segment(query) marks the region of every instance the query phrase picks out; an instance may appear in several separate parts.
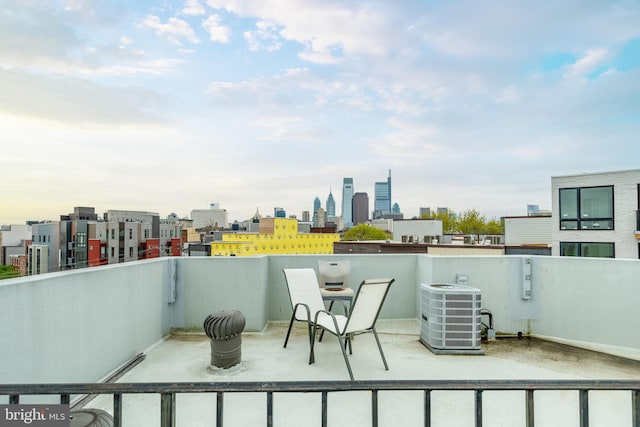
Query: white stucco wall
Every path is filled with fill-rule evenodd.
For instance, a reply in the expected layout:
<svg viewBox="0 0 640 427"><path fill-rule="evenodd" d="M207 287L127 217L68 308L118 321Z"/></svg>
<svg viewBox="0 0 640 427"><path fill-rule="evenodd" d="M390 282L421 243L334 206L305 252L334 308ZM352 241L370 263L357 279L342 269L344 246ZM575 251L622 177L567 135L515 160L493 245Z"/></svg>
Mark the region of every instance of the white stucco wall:
<svg viewBox="0 0 640 427"><path fill-rule="evenodd" d="M351 286L355 292L363 280L369 278L394 278L396 282L393 283L381 312L380 318L406 319L417 318L416 285L416 257L396 254L384 255L304 255L296 256L278 255L270 256L269 275L270 290L269 295L269 320L288 321L292 312L282 268L314 268L317 272L318 260L337 259L349 259L351 270L350 278Z"/></svg>
<svg viewBox="0 0 640 427"><path fill-rule="evenodd" d="M0 379L3 383L22 382L96 382L118 366L155 343L176 327L200 331L207 315L220 310L239 309L247 319L246 331L260 331L271 321L288 321L291 311L282 268L316 267L318 259L350 259L354 288L364 278L391 277L396 279L381 313L381 319L420 319L420 283L454 283L457 274L467 275L470 285L481 289L482 307L492 311L496 330L505 333L522 332L640 359L640 316L636 315L640 302L640 262L634 260L531 256L532 292L530 299L522 299L523 256L434 256L418 254L358 255L280 255L249 257L200 257L164 258L0 281Z"/></svg>
<svg viewBox="0 0 640 427"><path fill-rule="evenodd" d="M564 257L535 257L533 275L535 281L538 285L535 291L540 293L540 315L532 323L532 331L538 335L569 342L578 343L582 346L603 350L608 346L617 347L607 349L610 353L626 355L625 348L640 351L640 316L637 311L640 306L640 262L636 260Z"/></svg>
<svg viewBox="0 0 640 427"><path fill-rule="evenodd" d="M215 312L229 310L240 310L245 317L246 322L245 331L262 331L268 322L267 312L268 294L268 257L264 256L254 257L179 257L178 278L178 298L184 309L183 320L177 319L176 327L194 330L203 331L203 323L207 316Z"/></svg>
<svg viewBox="0 0 640 427"><path fill-rule="evenodd" d="M120 265L46 274L24 278L0 281L0 334L2 341L0 348L0 382L7 383L52 382L92 382L97 381L128 360L162 338L169 330L162 330L168 316L166 298L167 264L161 261L147 261Z"/></svg>

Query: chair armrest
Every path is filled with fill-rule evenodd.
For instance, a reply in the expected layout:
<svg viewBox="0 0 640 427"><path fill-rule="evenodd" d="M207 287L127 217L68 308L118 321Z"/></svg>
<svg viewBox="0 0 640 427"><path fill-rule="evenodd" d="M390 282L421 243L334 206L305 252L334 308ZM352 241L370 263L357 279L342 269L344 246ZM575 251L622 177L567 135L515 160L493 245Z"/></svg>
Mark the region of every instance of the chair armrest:
<svg viewBox="0 0 640 427"><path fill-rule="evenodd" d="M306 313L307 317L307 321L311 322L312 320L310 309L308 305L304 303L297 303L293 308L293 314L295 318L297 311L297 310L299 306L301 306L305 308Z"/></svg>
<svg viewBox="0 0 640 427"><path fill-rule="evenodd" d="M331 318L333 322L335 331L334 333L340 335L342 335L342 331L340 331L336 317L332 312L325 310L320 310L318 311L317 311L314 317L314 324L318 326L318 318L319 314L323 313L326 314L331 317ZM333 332L331 331L329 330L329 332Z"/></svg>

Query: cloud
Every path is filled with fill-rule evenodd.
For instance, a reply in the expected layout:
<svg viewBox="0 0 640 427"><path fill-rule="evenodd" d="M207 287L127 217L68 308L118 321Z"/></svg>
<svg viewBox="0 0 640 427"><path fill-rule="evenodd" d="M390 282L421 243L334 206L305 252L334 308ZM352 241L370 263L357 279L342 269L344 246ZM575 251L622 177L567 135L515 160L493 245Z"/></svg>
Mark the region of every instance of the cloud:
<svg viewBox="0 0 640 427"><path fill-rule="evenodd" d="M223 43L229 43L232 32L231 27L224 25L220 25L221 19L218 15L212 13L202 24L203 28L209 33L211 41Z"/></svg>
<svg viewBox="0 0 640 427"><path fill-rule="evenodd" d="M166 23L162 23L160 17L153 15L148 15L139 25L144 28L147 28L155 30L157 34L166 38L170 43L181 46L182 44L182 40L185 39L194 44L200 43L200 40L189 23L181 19L173 17L169 18Z"/></svg>
<svg viewBox="0 0 640 427"><path fill-rule="evenodd" d="M184 5L182 10L182 14L195 16L204 15L206 12L205 7L197 0L187 0Z"/></svg>
<svg viewBox="0 0 640 427"><path fill-rule="evenodd" d="M278 28L276 24L272 22L262 21L258 21L256 24L256 29L252 31L245 31L243 35L248 44L251 51L265 50L271 52L278 50L283 46L278 33Z"/></svg>
<svg viewBox="0 0 640 427"><path fill-rule="evenodd" d="M606 49L590 49L579 59L575 63L568 67L565 77L583 77L595 71L604 65L611 55Z"/></svg>
<svg viewBox="0 0 640 427"><path fill-rule="evenodd" d="M167 120L169 102L166 97L156 92L138 87L108 87L96 84L87 80L70 77L53 77L37 76L27 73L0 69L0 112L7 115L33 118L47 122L61 123L72 126L104 125L159 124Z"/></svg>
<svg viewBox="0 0 640 427"><path fill-rule="evenodd" d="M339 62L344 55L368 55L379 56L385 53L389 45L388 37L393 37L394 31L389 25L384 9L363 4L349 4L333 1L320 3L307 0L300 0L292 3L254 0L231 2L220 0L208 0L207 4L214 9L227 11L243 17L254 17L280 27L279 35L282 39L298 43L305 48L298 56L305 61L328 64Z"/></svg>

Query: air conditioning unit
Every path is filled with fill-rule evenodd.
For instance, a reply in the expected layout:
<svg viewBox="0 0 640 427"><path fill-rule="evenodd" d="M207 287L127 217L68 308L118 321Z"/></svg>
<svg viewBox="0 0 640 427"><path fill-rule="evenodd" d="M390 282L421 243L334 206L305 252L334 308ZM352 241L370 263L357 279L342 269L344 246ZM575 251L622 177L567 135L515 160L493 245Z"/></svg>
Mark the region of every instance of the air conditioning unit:
<svg viewBox="0 0 640 427"><path fill-rule="evenodd" d="M421 284L421 322L420 341L435 354L484 354L481 345L481 297L480 290L463 284Z"/></svg>

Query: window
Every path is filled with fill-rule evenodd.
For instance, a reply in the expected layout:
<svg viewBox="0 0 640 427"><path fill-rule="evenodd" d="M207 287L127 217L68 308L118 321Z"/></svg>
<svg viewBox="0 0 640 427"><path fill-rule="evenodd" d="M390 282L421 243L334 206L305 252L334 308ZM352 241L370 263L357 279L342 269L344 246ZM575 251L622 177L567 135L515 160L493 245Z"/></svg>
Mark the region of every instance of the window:
<svg viewBox="0 0 640 427"><path fill-rule="evenodd" d="M77 233L77 246L80 247L86 247L87 241L87 234L84 232L81 232Z"/></svg>
<svg viewBox="0 0 640 427"><path fill-rule="evenodd" d="M613 206L613 186L603 186L599 187L567 188L559 190L560 218L560 230L610 230L614 229Z"/></svg>
<svg viewBox="0 0 640 427"><path fill-rule="evenodd" d="M133 231L130 227L129 232L129 239L132 239L133 237Z"/></svg>
<svg viewBox="0 0 640 427"><path fill-rule="evenodd" d="M563 256L599 257L606 258L615 258L615 243L589 242L560 242L560 255Z"/></svg>

